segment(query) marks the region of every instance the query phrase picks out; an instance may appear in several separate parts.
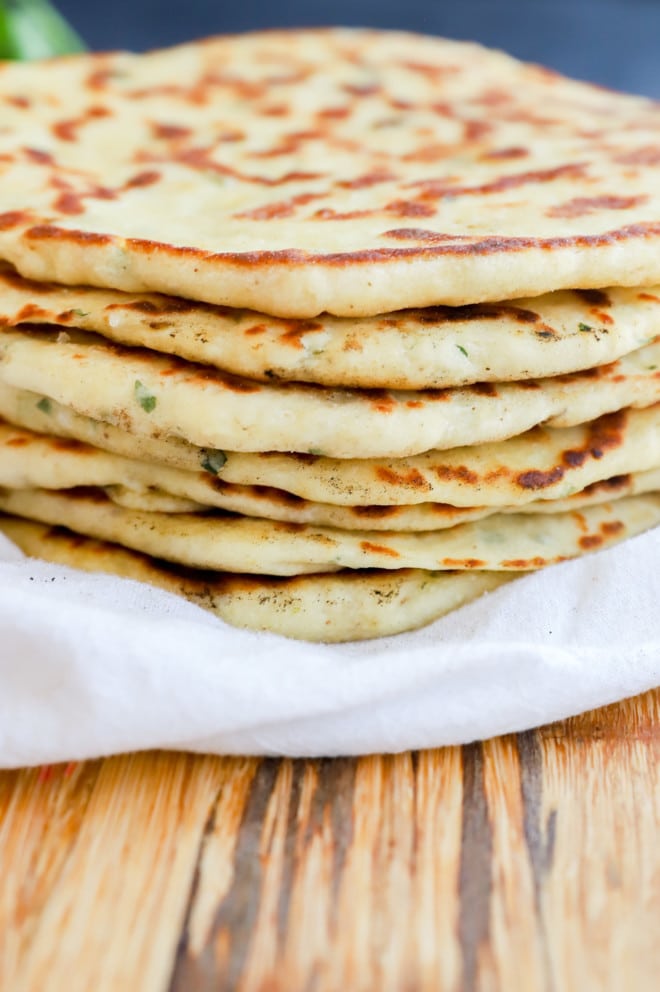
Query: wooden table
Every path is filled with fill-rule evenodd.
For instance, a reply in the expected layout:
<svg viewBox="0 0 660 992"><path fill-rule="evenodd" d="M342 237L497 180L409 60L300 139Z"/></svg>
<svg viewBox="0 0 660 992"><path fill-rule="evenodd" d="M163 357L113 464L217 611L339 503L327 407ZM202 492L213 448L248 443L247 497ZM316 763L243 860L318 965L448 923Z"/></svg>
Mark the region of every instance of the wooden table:
<svg viewBox="0 0 660 992"><path fill-rule="evenodd" d="M199 992L203 990L388 992L497 990L529 992L640 992L657 988L660 971L660 785L658 778L660 691L537 731L469 746L388 757L310 761L231 759L152 753L0 775L0 989L15 992Z"/></svg>

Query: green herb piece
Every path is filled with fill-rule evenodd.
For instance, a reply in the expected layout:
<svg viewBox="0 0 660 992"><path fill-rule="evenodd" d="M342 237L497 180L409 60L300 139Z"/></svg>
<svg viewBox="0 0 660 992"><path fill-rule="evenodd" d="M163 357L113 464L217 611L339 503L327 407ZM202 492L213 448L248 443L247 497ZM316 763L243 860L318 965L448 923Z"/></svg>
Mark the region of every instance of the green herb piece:
<svg viewBox="0 0 660 992"><path fill-rule="evenodd" d="M322 449L318 448L309 448L308 450L308 454L316 456L322 456L324 455L324 451Z"/></svg>
<svg viewBox="0 0 660 992"><path fill-rule="evenodd" d="M646 368L650 371L652 371L657 370L658 366L655 364L651 365L650 365Z"/></svg>
<svg viewBox="0 0 660 992"><path fill-rule="evenodd" d="M216 450L208 449L202 454L201 461L202 468L209 473L217 476L227 461L227 455L221 450Z"/></svg>
<svg viewBox="0 0 660 992"><path fill-rule="evenodd" d="M52 405L50 399L44 396L36 405L37 409L38 409L46 415L50 415L52 411Z"/></svg>
<svg viewBox="0 0 660 992"><path fill-rule="evenodd" d="M593 327L584 323L579 323L578 328L580 332L589 332L593 331Z"/></svg>
<svg viewBox="0 0 660 992"><path fill-rule="evenodd" d="M468 353L466 349L462 346L460 345L456 345L456 346L461 353L466 357L468 357Z"/></svg>
<svg viewBox="0 0 660 992"><path fill-rule="evenodd" d="M47 0L0 0L0 58L8 59L31 60L84 51L86 47L81 38Z"/></svg>
<svg viewBox="0 0 660 992"><path fill-rule="evenodd" d="M152 413L157 404L157 400L156 396L149 392L142 382L135 380L134 390L135 396L143 410L147 413Z"/></svg>
<svg viewBox="0 0 660 992"><path fill-rule="evenodd" d="M72 313L82 318L89 316L89 312L86 312L81 309L74 309L73 308Z"/></svg>

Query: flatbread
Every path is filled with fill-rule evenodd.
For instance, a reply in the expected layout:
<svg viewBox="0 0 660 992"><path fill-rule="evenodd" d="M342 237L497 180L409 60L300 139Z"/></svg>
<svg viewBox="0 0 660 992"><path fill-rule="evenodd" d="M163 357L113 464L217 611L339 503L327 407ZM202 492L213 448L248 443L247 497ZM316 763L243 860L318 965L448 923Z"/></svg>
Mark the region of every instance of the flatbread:
<svg viewBox="0 0 660 992"><path fill-rule="evenodd" d="M168 513L201 513L213 508L221 508L239 514L292 523L304 523L350 530L368 528L373 531L405 530L415 531L440 530L465 522L484 518L498 512L534 514L575 510L627 496L660 491L660 468L651 470L620 475L593 484L567 498L550 500L540 499L520 506L500 507L492 506L470 507L456 507L446 503L424 503L415 505L346 507L308 501L279 490L263 487L226 484L214 497L214 502L204 504L173 495L155 487L136 489L121 485L104 486L103 490L111 501L129 509Z"/></svg>
<svg viewBox="0 0 660 992"><path fill-rule="evenodd" d="M0 489L0 510L51 525L61 525L97 539L114 542L156 557L197 568L271 575L291 575L365 568L445 570L529 571L601 548L653 527L660 522L660 494L630 497L572 512L547 515L499 514L444 530L415 533L398 532L346 531L223 514L158 514L125 509L112 503L100 490L57 491Z"/></svg>
<svg viewBox="0 0 660 992"><path fill-rule="evenodd" d="M0 529L28 555L92 572L103 572L151 584L183 597L212 612L234 626L270 632L307 641L337 642L382 637L421 627L514 578L511 573L475 572L429 572L407 569L391 572L372 570L283 578L199 572L159 561L112 544L85 538L66 530L0 515Z"/></svg>
<svg viewBox="0 0 660 992"><path fill-rule="evenodd" d="M288 320L248 311L201 304L156 294L129 294L86 287L71 288L26 280L10 269L0 267L0 324L12 326L25 322L72 327L99 333L116 343L147 348L262 381L287 380L334 386L397 389L443 388L475 383L546 377L603 365L651 342L660 332L660 287L648 290L618 288L552 293L539 298L455 308L441 307L402 311L364 319L335 318L326 314L314 320Z"/></svg>
<svg viewBox="0 0 660 992"><path fill-rule="evenodd" d="M3 65L0 80L4 122L0 139L0 254L33 279L115 287L127 291L158 290L189 298L288 316L311 317L325 310L341 315L377 314L409 306L454 305L537 295L555 289L660 283L660 181L657 174L659 107L650 101L607 92L477 46L408 34L342 29L309 30L213 39L147 55L88 54L40 63Z"/></svg>
<svg viewBox="0 0 660 992"><path fill-rule="evenodd" d="M85 415L149 437L178 437L196 445L242 452L298 452L341 458L403 457L431 450L493 442L518 435L542 422L559 427L582 423L630 405L648 406L660 400L660 340L607 365L564 376L502 384L481 384L449 390L397 391L332 389L306 384L265 384L231 376L214 369L150 352L111 344L97 335L33 329L0 329L0 380L8 385L38 392Z"/></svg>
<svg viewBox="0 0 660 992"><path fill-rule="evenodd" d="M283 488L227 482L221 477L225 467L207 463L207 470L191 472L160 464L126 458L80 442L37 433L0 422L0 487L63 489L85 486L110 487L119 505L168 512L192 512L201 508L218 508L246 515L297 523L309 523L350 529L433 530L487 515L499 508L524 509L539 498L553 504L576 496L583 488L606 481L604 500L624 495L631 484L629 473L654 475L660 467L659 406L650 409L621 411L581 428L537 429L521 438L494 445L434 454L374 468L371 463L343 463L329 468L320 461L308 466L308 485L328 483L331 478L338 487L342 468L347 471L342 487L371 486L383 497L383 501L350 506L306 499ZM433 501L390 503L392 493L405 496L406 486L418 493L427 485ZM250 458L257 473L263 458L237 456L239 467ZM305 486L305 471L300 472L301 486Z"/></svg>

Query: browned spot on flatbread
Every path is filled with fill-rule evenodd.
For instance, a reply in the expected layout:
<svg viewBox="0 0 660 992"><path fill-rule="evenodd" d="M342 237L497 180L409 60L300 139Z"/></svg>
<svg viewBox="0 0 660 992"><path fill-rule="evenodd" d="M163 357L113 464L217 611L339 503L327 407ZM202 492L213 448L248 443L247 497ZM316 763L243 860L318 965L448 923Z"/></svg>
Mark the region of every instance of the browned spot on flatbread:
<svg viewBox="0 0 660 992"><path fill-rule="evenodd" d="M478 395L495 398L499 395L495 384L487 382L478 382L469 386L468 389Z"/></svg>
<svg viewBox="0 0 660 992"><path fill-rule="evenodd" d="M601 535L584 535L579 540L579 546L584 550L590 550L599 546L603 543L604 539Z"/></svg>
<svg viewBox="0 0 660 992"><path fill-rule="evenodd" d="M82 454L95 455L97 450L81 441L69 438L54 437L50 439L51 448L61 451L75 451Z"/></svg>
<svg viewBox="0 0 660 992"><path fill-rule="evenodd" d="M604 290L596 289L580 289L572 291L580 299L592 306L597 307L604 307L611 306L611 300L609 296Z"/></svg>
<svg viewBox="0 0 660 992"><path fill-rule="evenodd" d="M506 148L497 149L487 152L482 155L482 158L486 160L502 160L523 158L529 155L528 149L520 146L514 146Z"/></svg>
<svg viewBox="0 0 660 992"><path fill-rule="evenodd" d="M399 513L399 507L395 506L377 505L369 505L365 506L358 506L351 508L351 512L356 516L361 518L364 517L376 519L382 518L395 515Z"/></svg>
<svg viewBox="0 0 660 992"><path fill-rule="evenodd" d="M0 230L5 230L19 226L24 223L29 219L29 215L24 211L16 210L0 213Z"/></svg>
<svg viewBox="0 0 660 992"><path fill-rule="evenodd" d="M395 400L384 390L373 389L364 392L369 400L371 406L376 412L388 414L392 413L395 409L397 405Z"/></svg>
<svg viewBox="0 0 660 992"><path fill-rule="evenodd" d="M297 208L324 197L326 194L318 194L309 193L295 196L287 200L265 204L260 207L255 208L233 215L241 219L265 220L288 217L294 215Z"/></svg>
<svg viewBox="0 0 660 992"><path fill-rule="evenodd" d="M453 307L438 305L419 310L411 311L411 316L421 324L434 324L494 320L502 318L507 318L523 324L535 323L540 321L540 315L528 309L507 304L491 303L471 304Z"/></svg>
<svg viewBox="0 0 660 992"><path fill-rule="evenodd" d="M33 303L27 303L20 309L16 315L16 321L19 323L41 318L41 319L46 318L50 319L52 313Z"/></svg>
<svg viewBox="0 0 660 992"><path fill-rule="evenodd" d="M309 505L307 500L302 497L284 490L272 487L256 485L248 487L251 493L257 497L278 503L284 506L293 506L297 508L301 508Z"/></svg>
<svg viewBox="0 0 660 992"><path fill-rule="evenodd" d="M5 446L17 448L27 446L30 442L29 438L22 437L13 437L4 442Z"/></svg>
<svg viewBox="0 0 660 992"><path fill-rule="evenodd" d="M423 199L440 199L448 197L475 195L479 196L500 193L531 184L545 184L561 178L582 178L587 168L585 163L569 163L552 169L534 170L500 176L488 182L472 186L458 186L434 179L413 181L409 186L422 189L421 195Z"/></svg>
<svg viewBox="0 0 660 992"><path fill-rule="evenodd" d="M646 203L649 198L645 195L627 197L611 195L602 195L595 197L576 197L560 205L548 208L545 212L547 216L555 218L574 218L583 216L603 210L620 210L629 209Z"/></svg>
<svg viewBox="0 0 660 992"><path fill-rule="evenodd" d="M642 300L653 302L660 303L660 298L656 295L644 292L637 294L638 298Z"/></svg>
<svg viewBox="0 0 660 992"><path fill-rule="evenodd" d="M53 164L54 160L52 154L43 150L31 147L27 147L23 149L23 151L27 158L31 161L37 164Z"/></svg>
<svg viewBox="0 0 660 992"><path fill-rule="evenodd" d="M152 122L151 128L154 138L165 140L176 140L186 138L192 134L191 128L183 125L160 122Z"/></svg>
<svg viewBox="0 0 660 992"><path fill-rule="evenodd" d="M9 104L19 109L29 109L31 106L31 102L29 98L24 95L12 94L5 97L5 101Z"/></svg>
<svg viewBox="0 0 660 992"><path fill-rule="evenodd" d="M600 530L605 536L610 537L620 533L624 530L624 524L620 521L611 521L607 522L603 522L600 526Z"/></svg>
<svg viewBox="0 0 660 992"><path fill-rule="evenodd" d="M395 558L400 557L399 553L395 550L387 546L377 544L367 541L363 541L359 543L362 550L369 553L375 553L384 555Z"/></svg>
<svg viewBox="0 0 660 992"><path fill-rule="evenodd" d="M549 471L531 470L519 474L515 480L520 487L524 489L538 490L552 485L563 478L565 473L561 466L556 466Z"/></svg>
<svg viewBox="0 0 660 992"><path fill-rule="evenodd" d="M126 181L122 188L123 190L149 186L158 182L161 177L161 173L156 170L145 170L138 173Z"/></svg>
<svg viewBox="0 0 660 992"><path fill-rule="evenodd" d="M341 181L337 183L338 188L355 189L360 189L369 188L375 185L394 180L396 178L394 174L387 170L374 170L373 172L367 173L354 179L350 180Z"/></svg>
<svg viewBox="0 0 660 992"><path fill-rule="evenodd" d="M660 145L652 145L648 146L643 146L616 157L615 161L620 164L625 164L647 166L653 166L660 165Z"/></svg>
<svg viewBox="0 0 660 992"><path fill-rule="evenodd" d="M445 567L466 569L481 568L485 566L486 562L475 558L460 559L448 558L442 559L442 563Z"/></svg>
<svg viewBox="0 0 660 992"><path fill-rule="evenodd" d="M514 569L527 570L533 568L540 568L550 563L551 560L538 556L528 559L521 559L505 560L501 562L503 567L509 569Z"/></svg>
<svg viewBox="0 0 660 992"><path fill-rule="evenodd" d="M433 206L415 201L397 200L386 205L385 212L402 217L432 216L436 214L436 210Z"/></svg>
<svg viewBox="0 0 660 992"><path fill-rule="evenodd" d="M562 454L562 461L565 466L572 468L580 467L589 457L600 459L607 450L621 446L624 440L624 433L626 422L626 415L623 410L612 414L605 415L592 423L589 427L588 435L585 444L582 448L565 450Z"/></svg>
<svg viewBox="0 0 660 992"><path fill-rule="evenodd" d="M95 105L90 107L85 111L79 117L55 122L51 127L53 134L60 140L68 142L75 142L78 138L78 130L91 121L112 116L112 111L105 107L99 105Z"/></svg>
<svg viewBox="0 0 660 992"><path fill-rule="evenodd" d="M471 485L478 483L479 479L479 475L465 466L437 465L439 466L433 466L433 470L441 481L456 481Z"/></svg>
<svg viewBox="0 0 660 992"><path fill-rule="evenodd" d="M290 346L299 350L303 349L302 339L306 334L318 332L324 329L322 324L316 321L310 320L285 320L280 323L285 329L278 339L281 343Z"/></svg>
<svg viewBox="0 0 660 992"><path fill-rule="evenodd" d="M397 471L391 468L384 466L380 466L376 468L376 477L389 485L398 486L398 485L411 487L417 489L424 489L428 490L432 488L430 484L418 470L413 468L407 471Z"/></svg>
<svg viewBox="0 0 660 992"><path fill-rule="evenodd" d="M353 109L349 106L335 106L321 109L317 113L317 117L332 120L340 120L345 119L351 115Z"/></svg>

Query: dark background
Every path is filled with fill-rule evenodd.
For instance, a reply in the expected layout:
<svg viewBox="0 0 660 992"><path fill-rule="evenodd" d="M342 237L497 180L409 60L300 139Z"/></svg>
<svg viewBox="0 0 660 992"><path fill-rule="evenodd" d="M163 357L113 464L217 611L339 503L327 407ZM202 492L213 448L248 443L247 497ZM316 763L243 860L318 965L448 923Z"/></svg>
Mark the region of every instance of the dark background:
<svg viewBox="0 0 660 992"><path fill-rule="evenodd" d="M132 48L137 50L171 44L210 34L242 31L267 27L337 24L403 28L462 39L472 39L506 50L522 58L540 62L572 75L614 87L660 97L660 0L452 0L306 0L285 0L266 2L255 0L188 0L165 3L154 0L55 0L57 6L77 29L92 49Z"/></svg>

